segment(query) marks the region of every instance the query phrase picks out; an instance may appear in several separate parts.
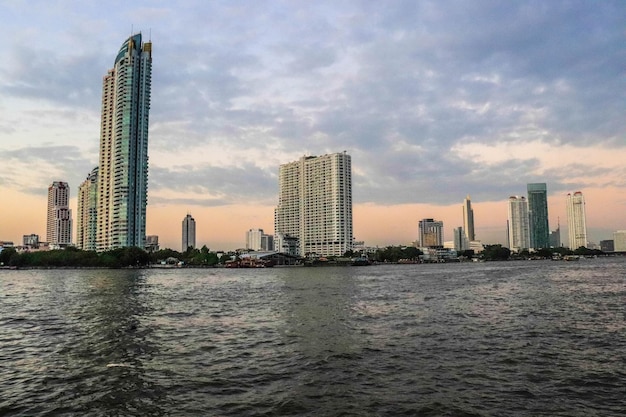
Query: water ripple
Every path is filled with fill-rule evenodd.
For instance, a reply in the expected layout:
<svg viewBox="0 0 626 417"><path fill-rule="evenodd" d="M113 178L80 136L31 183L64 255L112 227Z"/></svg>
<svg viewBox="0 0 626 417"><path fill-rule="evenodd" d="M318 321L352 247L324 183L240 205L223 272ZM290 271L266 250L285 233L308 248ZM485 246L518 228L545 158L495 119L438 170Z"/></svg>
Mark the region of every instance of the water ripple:
<svg viewBox="0 0 626 417"><path fill-rule="evenodd" d="M0 271L0 282L0 410L1 416L179 416L202 415L237 416L509 416L614 416L626 414L626 364L625 260L616 258L576 264L553 262L521 262L443 265L396 265L361 268L277 268L269 270L156 270L124 271L92 270Z"/></svg>

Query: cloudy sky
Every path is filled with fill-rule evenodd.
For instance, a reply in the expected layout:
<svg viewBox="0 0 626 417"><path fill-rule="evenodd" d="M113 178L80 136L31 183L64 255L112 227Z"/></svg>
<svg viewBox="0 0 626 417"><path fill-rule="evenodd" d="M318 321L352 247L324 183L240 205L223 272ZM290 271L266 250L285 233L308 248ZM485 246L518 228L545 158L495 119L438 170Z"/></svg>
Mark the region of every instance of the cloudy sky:
<svg viewBox="0 0 626 417"><path fill-rule="evenodd" d="M197 219L197 243L217 250L244 247L246 230L255 227L273 233L273 210L277 202L277 166L310 155L347 151L353 158L354 237L371 245L408 244L417 238L417 221L428 216L443 221L447 240L453 228L462 225L462 199L471 194L476 219L477 237L487 244L504 242L508 196L526 194L526 183L545 182L548 186L551 230L561 223L562 241L567 242L566 193L580 190L585 194L590 240L611 239L613 230L626 229L626 8L623 1L296 1L34 1L0 0L0 196L0 239L21 243L23 234L38 233L44 240L47 187L55 179L69 182L75 217L77 188L98 161L101 82L126 37L139 30L153 42L152 106L150 115L148 233L160 235L161 246L180 250L181 221L189 212Z"/></svg>

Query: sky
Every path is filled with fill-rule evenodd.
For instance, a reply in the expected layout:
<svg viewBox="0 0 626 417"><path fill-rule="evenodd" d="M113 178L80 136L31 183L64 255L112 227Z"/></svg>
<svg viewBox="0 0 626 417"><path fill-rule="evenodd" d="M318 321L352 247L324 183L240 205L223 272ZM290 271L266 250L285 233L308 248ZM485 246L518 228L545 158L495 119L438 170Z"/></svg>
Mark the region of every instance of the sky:
<svg viewBox="0 0 626 417"><path fill-rule="evenodd" d="M353 159L354 238L370 246L403 245L416 241L418 220L428 218L444 221L445 240L452 240L452 229L462 225L462 203L467 194L471 196L478 239L485 243L505 243L508 196L526 194L526 183L547 183L550 229L561 226L561 240L567 244L566 193L580 191L585 195L589 239L597 243L626 227L626 12L623 0L585 1L305 1L42 1L0 0L0 239L22 244L22 235L34 233L45 239L47 188L54 181L68 181L72 193L70 205L75 220L77 188L98 163L102 78L113 65L118 50L126 38L137 31L153 43L152 100L150 114L147 234L158 234L161 246L181 250L181 222L188 212L197 220L197 245L220 251L244 247L246 231L256 227L273 234L273 213L278 201L278 166L305 156L346 151Z"/></svg>

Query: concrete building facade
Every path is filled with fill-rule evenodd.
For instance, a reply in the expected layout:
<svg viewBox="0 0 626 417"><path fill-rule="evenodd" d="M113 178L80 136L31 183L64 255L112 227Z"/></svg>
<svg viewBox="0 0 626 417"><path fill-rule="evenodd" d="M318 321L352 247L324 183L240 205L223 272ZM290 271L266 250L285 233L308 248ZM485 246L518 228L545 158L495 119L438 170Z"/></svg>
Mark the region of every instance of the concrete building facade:
<svg viewBox="0 0 626 417"><path fill-rule="evenodd" d="M77 216L76 220L77 226L76 245L79 249L92 251L96 250L97 222L97 201L98 195L97 191L98 183L98 167L95 167L87 177L83 183L78 187Z"/></svg>
<svg viewBox="0 0 626 417"><path fill-rule="evenodd" d="M182 222L182 236L181 251L184 252L190 247L192 248L196 248L196 223L194 218L188 213Z"/></svg>
<svg viewBox="0 0 626 417"><path fill-rule="evenodd" d="M509 248L511 251L518 252L521 250L530 248L530 231L528 207L528 203L525 197L521 196L510 196L508 202L508 232Z"/></svg>
<svg viewBox="0 0 626 417"><path fill-rule="evenodd" d="M420 247L443 247L443 221L436 221L431 218L427 218L419 221L418 228L418 232L419 236L418 238Z"/></svg>
<svg viewBox="0 0 626 417"><path fill-rule="evenodd" d="M567 208L569 242L569 247L571 250L575 250L581 247L587 247L588 242L586 225L585 202L582 192L578 191L574 193L568 193L566 202Z"/></svg>
<svg viewBox="0 0 626 417"><path fill-rule="evenodd" d="M51 248L59 248L69 246L72 242L72 222L71 211L69 207L70 190L69 185L65 182L59 181L55 181L48 187L47 222L47 229L46 240L50 245Z"/></svg>
<svg viewBox="0 0 626 417"><path fill-rule="evenodd" d="M613 233L613 251L620 252L626 252L626 230L619 230Z"/></svg>
<svg viewBox="0 0 626 417"><path fill-rule="evenodd" d="M353 236L351 162L351 157L344 152L317 156L306 156L297 161L281 165L279 171L279 201L275 211L275 244L281 251L286 237L298 239L298 255L315 254L323 256L341 256L352 247Z"/></svg>

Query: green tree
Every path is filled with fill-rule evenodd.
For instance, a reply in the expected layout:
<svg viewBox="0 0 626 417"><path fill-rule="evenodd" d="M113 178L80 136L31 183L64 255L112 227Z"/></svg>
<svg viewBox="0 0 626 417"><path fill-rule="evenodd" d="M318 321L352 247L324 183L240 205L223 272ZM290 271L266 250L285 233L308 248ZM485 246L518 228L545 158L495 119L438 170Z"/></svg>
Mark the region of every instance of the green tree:
<svg viewBox="0 0 626 417"><path fill-rule="evenodd" d="M510 257L510 250L507 248L499 244L494 245L486 245L483 250L482 255L485 260L508 260Z"/></svg>
<svg viewBox="0 0 626 417"><path fill-rule="evenodd" d="M231 255L225 254L219 258L219 262L220 264L224 264L232 259Z"/></svg>
<svg viewBox="0 0 626 417"><path fill-rule="evenodd" d="M3 265L9 265L12 256L17 253L16 249L12 247L8 247L3 249L0 253L0 266Z"/></svg>

